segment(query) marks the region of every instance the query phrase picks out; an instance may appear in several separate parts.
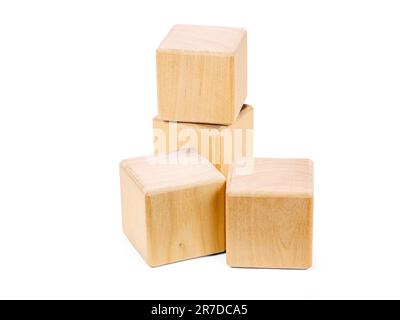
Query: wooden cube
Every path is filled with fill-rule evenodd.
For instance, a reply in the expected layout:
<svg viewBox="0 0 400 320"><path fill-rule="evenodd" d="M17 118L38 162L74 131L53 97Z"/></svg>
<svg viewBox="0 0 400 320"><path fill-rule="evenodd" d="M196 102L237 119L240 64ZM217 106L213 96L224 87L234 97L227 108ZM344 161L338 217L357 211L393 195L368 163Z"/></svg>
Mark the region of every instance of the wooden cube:
<svg viewBox="0 0 400 320"><path fill-rule="evenodd" d="M253 173L246 175L236 174L237 167L233 167L230 171L227 181L227 211L226 215L227 251L227 264L234 267L308 269L312 264L313 197L313 166L312 161L305 159L255 159Z"/></svg>
<svg viewBox="0 0 400 320"><path fill-rule="evenodd" d="M196 150L205 158L211 162L226 176L228 172L229 165L242 159L247 158L252 158L253 154L253 108L248 105L244 105L238 117L232 125L226 126L164 121L157 117L153 119L154 150L154 154L157 155L187 148Z"/></svg>
<svg viewBox="0 0 400 320"><path fill-rule="evenodd" d="M241 109L247 94L247 39L246 30L241 28L214 27L186 25L174 25L161 43L156 53L157 67L158 109L159 117L164 120L200 123L223 124L232 124L235 120Z"/></svg>
<svg viewBox="0 0 400 320"><path fill-rule="evenodd" d="M207 161L199 161L197 155L178 152L178 158L171 157L142 157L125 160L120 163L121 193L122 205L123 231L150 266L157 266L187 259L223 252L225 248L225 229L224 225L225 195L225 178Z"/></svg>

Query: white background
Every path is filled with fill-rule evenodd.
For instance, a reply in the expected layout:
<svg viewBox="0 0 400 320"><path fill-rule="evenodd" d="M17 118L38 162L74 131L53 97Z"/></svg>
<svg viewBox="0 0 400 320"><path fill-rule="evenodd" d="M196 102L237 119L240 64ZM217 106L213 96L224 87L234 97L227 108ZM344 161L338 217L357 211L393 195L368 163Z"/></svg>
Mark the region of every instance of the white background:
<svg viewBox="0 0 400 320"><path fill-rule="evenodd" d="M400 298L400 205L399 201L400 161L399 145L400 129L400 3L396 1L217 1L15 1L0 1L0 298L244 298ZM121 159L152 153L152 117L156 115L155 51L162 38L174 23L202 24L245 27L248 32L249 91L246 102L255 107L255 154L259 157L309 157L315 161L315 208L314 267L307 271L230 269L225 263L225 256L221 255L188 261L154 269L148 267L124 237L121 230L118 164Z"/></svg>

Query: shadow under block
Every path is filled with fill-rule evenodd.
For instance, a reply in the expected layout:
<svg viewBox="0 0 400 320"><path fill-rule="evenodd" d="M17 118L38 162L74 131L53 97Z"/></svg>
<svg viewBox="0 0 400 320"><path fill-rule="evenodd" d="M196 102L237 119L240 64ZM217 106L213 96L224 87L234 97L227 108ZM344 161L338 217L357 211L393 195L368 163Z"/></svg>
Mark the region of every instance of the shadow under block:
<svg viewBox="0 0 400 320"><path fill-rule="evenodd" d="M226 206L227 264L233 267L306 269L312 266L313 195L313 165L311 160L303 159L255 159L253 174L247 175L237 175L234 167L230 170L227 182Z"/></svg>
<svg viewBox="0 0 400 320"><path fill-rule="evenodd" d="M160 118L164 120L200 123L221 124L232 124L239 113L247 95L247 34L245 29L239 28L216 27L185 25L174 25L160 45L156 52L157 68L158 112Z"/></svg>
<svg viewBox="0 0 400 320"><path fill-rule="evenodd" d="M187 259L218 253L225 251L225 202L225 178L209 163L176 164L160 163L150 163L155 159L150 157L143 157L125 160L120 163L121 192L123 227L124 233L150 266L157 266Z"/></svg>
<svg viewBox="0 0 400 320"><path fill-rule="evenodd" d="M165 121L157 117L153 118L154 154L158 155L183 149L195 149L203 157L209 160L222 173L227 176L229 165L242 159L253 157L253 108L248 105L244 105L238 117L233 124L227 126Z"/></svg>

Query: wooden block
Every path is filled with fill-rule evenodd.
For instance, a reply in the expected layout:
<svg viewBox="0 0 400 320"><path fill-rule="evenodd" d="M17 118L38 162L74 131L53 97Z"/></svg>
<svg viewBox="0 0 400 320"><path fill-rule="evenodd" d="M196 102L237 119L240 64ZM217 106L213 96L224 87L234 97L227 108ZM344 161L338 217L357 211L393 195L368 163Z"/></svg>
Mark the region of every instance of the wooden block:
<svg viewBox="0 0 400 320"><path fill-rule="evenodd" d="M157 63L158 111L161 120L217 124L233 124L243 104L247 94L247 37L246 30L241 28L214 27L186 25L174 25L161 43L156 53Z"/></svg>
<svg viewBox="0 0 400 320"><path fill-rule="evenodd" d="M311 267L312 263L312 236L313 214L313 166L312 161L305 159L255 159L253 171L250 175L240 175L236 173L236 167L231 168L227 182L227 211L226 215L227 249L227 264L233 267L278 268L303 269Z"/></svg>
<svg viewBox="0 0 400 320"><path fill-rule="evenodd" d="M142 157L125 160L120 163L121 193L122 205L123 231L150 266L157 266L187 259L223 252L225 248L225 229L224 225L225 195L225 178L207 161L199 161L197 156L190 153L178 152L178 159L163 157Z"/></svg>
<svg viewBox="0 0 400 320"><path fill-rule="evenodd" d="M253 108L248 105L244 105L238 117L233 124L226 126L164 121L157 117L153 119L154 150L154 154L157 155L187 148L197 150L201 155L212 163L226 176L228 171L229 165L242 159L247 158L252 158L253 154Z"/></svg>

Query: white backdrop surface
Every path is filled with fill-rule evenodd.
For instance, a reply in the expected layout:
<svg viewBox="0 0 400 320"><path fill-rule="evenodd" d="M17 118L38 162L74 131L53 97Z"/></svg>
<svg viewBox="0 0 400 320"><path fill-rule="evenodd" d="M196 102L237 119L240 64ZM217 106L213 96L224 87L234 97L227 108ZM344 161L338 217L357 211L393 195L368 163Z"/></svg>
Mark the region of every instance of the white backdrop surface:
<svg viewBox="0 0 400 320"><path fill-rule="evenodd" d="M217 298L221 299L336 298L400 298L400 204L399 200L400 160L399 144L400 130L400 3L395 1L169 1L0 1L0 298L127 298L146 299ZM226 266L224 254L188 261L154 269L148 267L124 237L121 230L118 164L121 159L152 153L151 119L156 113L155 50L164 35L174 23L234 26L246 27L248 34L249 87L247 101L255 110L255 155L259 157L308 157L315 161L315 206L314 267L306 271L232 269Z"/></svg>

